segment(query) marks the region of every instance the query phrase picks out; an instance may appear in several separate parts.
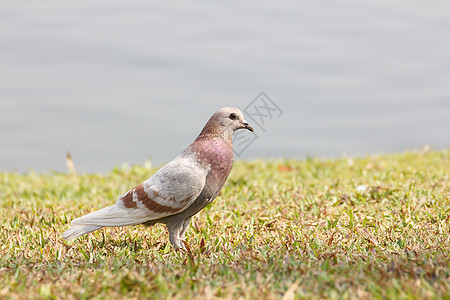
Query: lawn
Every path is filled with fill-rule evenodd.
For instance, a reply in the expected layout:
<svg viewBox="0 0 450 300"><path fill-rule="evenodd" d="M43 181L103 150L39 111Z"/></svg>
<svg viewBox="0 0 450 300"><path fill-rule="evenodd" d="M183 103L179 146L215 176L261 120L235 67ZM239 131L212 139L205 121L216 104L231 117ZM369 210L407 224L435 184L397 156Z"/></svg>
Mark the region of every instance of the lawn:
<svg viewBox="0 0 450 300"><path fill-rule="evenodd" d="M69 242L62 241L61 235L72 219L114 203L118 196L150 176L157 169L144 166L118 167L105 174L20 173L0 172L0 257L0 298L75 299L116 299L120 298L193 299L241 298L246 299L346 299L399 298L403 299L450 298L450 150L434 151L426 149L398 154L387 154L359 158L237 161L220 196L194 218L187 233L188 251L172 251L165 226L159 225L149 228L141 226L103 229Z"/></svg>

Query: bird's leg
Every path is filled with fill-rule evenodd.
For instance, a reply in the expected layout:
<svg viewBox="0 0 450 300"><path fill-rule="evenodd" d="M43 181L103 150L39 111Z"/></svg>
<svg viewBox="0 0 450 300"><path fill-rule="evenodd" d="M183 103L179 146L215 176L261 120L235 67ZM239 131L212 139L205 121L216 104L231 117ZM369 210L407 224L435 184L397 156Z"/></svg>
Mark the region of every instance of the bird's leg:
<svg viewBox="0 0 450 300"><path fill-rule="evenodd" d="M183 222L170 222L172 223L167 223L167 227L169 232L169 239L175 249L185 249L185 247L180 238L180 233L183 226Z"/></svg>
<svg viewBox="0 0 450 300"><path fill-rule="evenodd" d="M189 225L191 218L192 217L189 217L185 219L183 223L182 228L180 232L180 238L181 240L185 240L185 234Z"/></svg>

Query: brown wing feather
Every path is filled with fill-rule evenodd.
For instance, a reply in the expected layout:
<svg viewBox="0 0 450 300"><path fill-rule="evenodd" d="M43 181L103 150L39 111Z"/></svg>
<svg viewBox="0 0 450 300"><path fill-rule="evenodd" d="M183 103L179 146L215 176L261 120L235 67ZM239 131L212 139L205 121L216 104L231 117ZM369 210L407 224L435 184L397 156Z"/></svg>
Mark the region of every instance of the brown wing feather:
<svg viewBox="0 0 450 300"><path fill-rule="evenodd" d="M138 202L142 203L146 208L156 213L175 213L180 211L184 207L179 207L175 208L168 206L162 205L151 199L145 191L142 183L129 191L120 198L120 199L126 208L138 209ZM159 195L155 195L156 198Z"/></svg>

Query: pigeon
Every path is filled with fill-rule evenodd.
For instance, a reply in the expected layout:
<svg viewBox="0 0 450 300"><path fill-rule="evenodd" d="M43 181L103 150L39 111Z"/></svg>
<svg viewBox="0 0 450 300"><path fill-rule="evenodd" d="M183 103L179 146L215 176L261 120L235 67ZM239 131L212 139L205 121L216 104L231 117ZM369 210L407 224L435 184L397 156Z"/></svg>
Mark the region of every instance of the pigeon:
<svg viewBox="0 0 450 300"><path fill-rule="evenodd" d="M72 227L66 230L63 234L64 240L70 240L105 227L121 227L141 224L151 226L157 223L166 224L169 234L169 240L175 249L186 249L183 242L191 218L209 204L217 197L225 182L231 170L233 162L232 135L237 129L246 129L253 132L253 128L245 120L243 114L238 108L230 107L224 107L215 112L208 121L196 139L177 157L162 167L143 183L138 185L119 197L114 205L98 210L76 219L71 222Z"/></svg>

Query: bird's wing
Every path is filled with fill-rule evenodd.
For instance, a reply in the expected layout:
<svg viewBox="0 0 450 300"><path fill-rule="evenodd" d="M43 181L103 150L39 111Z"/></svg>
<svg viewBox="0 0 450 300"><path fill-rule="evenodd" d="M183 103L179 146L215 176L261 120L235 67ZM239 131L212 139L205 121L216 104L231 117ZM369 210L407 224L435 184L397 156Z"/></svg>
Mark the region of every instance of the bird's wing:
<svg viewBox="0 0 450 300"><path fill-rule="evenodd" d="M201 193L205 185L208 168L201 167L194 158L178 157L159 170L151 177L142 184L135 187L120 197L116 204L117 207L127 209L131 215L144 216L147 221L161 218L181 212L189 207Z"/></svg>

